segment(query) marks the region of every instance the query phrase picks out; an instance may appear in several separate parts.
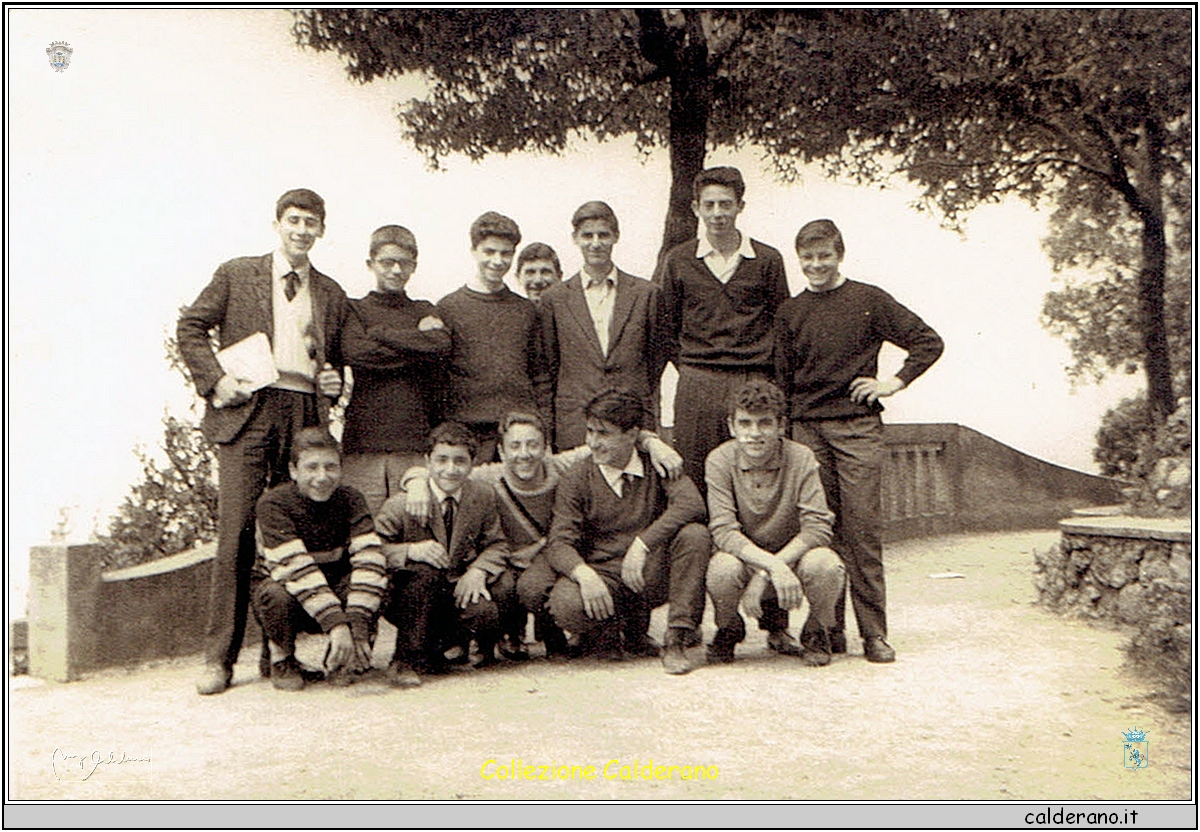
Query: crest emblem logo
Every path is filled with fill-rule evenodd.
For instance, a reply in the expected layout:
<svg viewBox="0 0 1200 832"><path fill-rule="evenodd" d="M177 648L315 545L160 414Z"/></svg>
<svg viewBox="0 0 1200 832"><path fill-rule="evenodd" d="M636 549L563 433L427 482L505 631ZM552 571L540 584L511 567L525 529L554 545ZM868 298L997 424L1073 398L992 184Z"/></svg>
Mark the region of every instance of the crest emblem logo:
<svg viewBox="0 0 1200 832"><path fill-rule="evenodd" d="M1148 768L1148 744L1145 731L1134 728L1131 732L1122 732L1125 738L1123 754L1124 768Z"/></svg>
<svg viewBox="0 0 1200 832"><path fill-rule="evenodd" d="M68 67L73 51L68 42L53 42L46 50L51 66L58 72L62 72Z"/></svg>

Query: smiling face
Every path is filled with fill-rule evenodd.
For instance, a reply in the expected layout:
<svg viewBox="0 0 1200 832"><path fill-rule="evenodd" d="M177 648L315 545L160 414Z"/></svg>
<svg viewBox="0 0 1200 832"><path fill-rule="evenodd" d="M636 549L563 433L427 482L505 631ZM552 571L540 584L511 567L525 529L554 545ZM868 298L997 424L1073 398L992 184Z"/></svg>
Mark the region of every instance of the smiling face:
<svg viewBox="0 0 1200 832"><path fill-rule="evenodd" d="M827 291L837 287L841 281L839 269L842 258L832 240L820 240L797 248L797 255L803 272L812 290L816 292Z"/></svg>
<svg viewBox="0 0 1200 832"><path fill-rule="evenodd" d="M472 466L472 460L468 447L437 442L426 457L426 466L432 481L447 495L457 494L470 473Z"/></svg>
<svg viewBox="0 0 1200 832"><path fill-rule="evenodd" d="M612 250L619 237L607 221L600 219L586 219L573 231L572 240L579 248L585 264L594 275L606 274L612 270Z"/></svg>
<svg viewBox="0 0 1200 832"><path fill-rule="evenodd" d="M738 215L744 207L744 202L737 197L733 187L711 184L701 188L698 199L692 203L693 212L704 224L707 234L711 237L720 237L736 231L736 221Z"/></svg>
<svg viewBox="0 0 1200 832"><path fill-rule="evenodd" d="M525 293L531 300L537 300L546 289L560 280L561 276L553 261L546 259L535 259L522 262L518 272L518 278Z"/></svg>
<svg viewBox="0 0 1200 832"><path fill-rule="evenodd" d="M521 423L515 423L508 426L498 450L507 472L523 484L532 485L539 483L545 476L544 462L546 451L546 443L541 431L533 425Z"/></svg>
<svg viewBox="0 0 1200 832"><path fill-rule="evenodd" d="M340 482L342 474L340 457L336 450L328 448L312 448L301 451L296 462L289 463L289 473L301 495L315 502L324 502L330 499Z"/></svg>
<svg viewBox="0 0 1200 832"><path fill-rule="evenodd" d="M402 293L416 268L417 258L410 250L395 244L389 243L380 247L372 258L367 261L367 265L375 276L378 290L384 293Z"/></svg>
<svg viewBox="0 0 1200 832"><path fill-rule="evenodd" d="M486 236L472 250L472 254L477 263L477 281L483 289L489 292L499 291L504 285L503 279L511 267L516 247L512 241L496 236Z"/></svg>
<svg viewBox="0 0 1200 832"><path fill-rule="evenodd" d="M784 418L772 413L751 413L739 407L728 420L730 432L741 450L751 461L758 461L769 458L779 446L785 432Z"/></svg>
<svg viewBox="0 0 1200 832"><path fill-rule="evenodd" d="M605 420L589 417L586 422L586 443L591 451L593 460L597 463L623 469L627 465L634 450L640 431L637 425L623 432L617 425Z"/></svg>
<svg viewBox="0 0 1200 832"><path fill-rule="evenodd" d="M307 260L308 253L317 240L323 235L324 229L323 221L314 212L290 205L273 224L273 228L280 236L282 252L293 266L299 265Z"/></svg>

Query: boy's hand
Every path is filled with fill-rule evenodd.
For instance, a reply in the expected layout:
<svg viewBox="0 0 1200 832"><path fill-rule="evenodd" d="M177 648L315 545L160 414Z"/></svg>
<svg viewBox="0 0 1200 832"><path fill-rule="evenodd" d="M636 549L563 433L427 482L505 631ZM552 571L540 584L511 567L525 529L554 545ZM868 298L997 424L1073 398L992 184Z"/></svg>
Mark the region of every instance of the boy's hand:
<svg viewBox="0 0 1200 832"><path fill-rule="evenodd" d="M644 570L645 561L649 551L640 537L635 537L629 546L622 562L622 581L635 592L641 593L645 589Z"/></svg>
<svg viewBox="0 0 1200 832"><path fill-rule="evenodd" d="M321 394L329 398L337 399L341 395L342 385L342 379L340 374L330 363L326 362L317 377L317 385Z"/></svg>
<svg viewBox="0 0 1200 832"><path fill-rule="evenodd" d="M447 569L450 565L450 559L443 545L435 540L427 540L409 544L408 559L414 561L422 562L439 569Z"/></svg>
<svg viewBox="0 0 1200 832"><path fill-rule="evenodd" d="M483 599L491 600L491 596L486 586L487 574L484 570L472 567L456 582L454 593L457 606L461 609L465 609L469 604L476 603Z"/></svg>
<svg viewBox="0 0 1200 832"><path fill-rule="evenodd" d="M371 669L372 661L372 653L371 646L367 640L359 639L355 639L351 668L350 669L356 672L366 672Z"/></svg>
<svg viewBox="0 0 1200 832"><path fill-rule="evenodd" d="M755 619L760 619L762 615L762 598L765 591L767 580L757 571L748 584L742 596L742 604L748 616Z"/></svg>
<svg viewBox="0 0 1200 832"><path fill-rule="evenodd" d="M904 388L904 382L894 376L881 380L870 377L860 377L853 380L850 386L850 396L853 401L860 404L874 404L881 398L890 396Z"/></svg>
<svg viewBox="0 0 1200 832"><path fill-rule="evenodd" d="M791 568L781 561L771 568L770 575L780 607L784 609L793 609L800 606L803 596L801 583Z"/></svg>
<svg viewBox="0 0 1200 832"><path fill-rule="evenodd" d="M329 634L329 651L326 661L326 669L331 671L342 667L352 660L355 654L355 644L349 626L345 624L339 624L332 629Z"/></svg>
<svg viewBox="0 0 1200 832"><path fill-rule="evenodd" d="M395 494L387 499L375 514L374 521L376 531L383 536L391 538L400 538L403 533L403 520L406 512L405 497L401 494Z"/></svg>
<svg viewBox="0 0 1200 832"><path fill-rule="evenodd" d="M669 445L661 439L655 436L646 438L643 444L656 471L662 476L670 480L676 479L683 472L683 460L680 454Z"/></svg>
<svg viewBox="0 0 1200 832"><path fill-rule="evenodd" d="M606 584L593 569L585 564L581 564L572 571L572 578L578 583L586 615L595 620L603 620L612 616L615 611L613 599Z"/></svg>
<svg viewBox="0 0 1200 832"><path fill-rule="evenodd" d="M211 393L211 402L213 407L217 409L238 405L248 400L251 396L251 392L244 388L239 380L230 374L225 374L218 380Z"/></svg>

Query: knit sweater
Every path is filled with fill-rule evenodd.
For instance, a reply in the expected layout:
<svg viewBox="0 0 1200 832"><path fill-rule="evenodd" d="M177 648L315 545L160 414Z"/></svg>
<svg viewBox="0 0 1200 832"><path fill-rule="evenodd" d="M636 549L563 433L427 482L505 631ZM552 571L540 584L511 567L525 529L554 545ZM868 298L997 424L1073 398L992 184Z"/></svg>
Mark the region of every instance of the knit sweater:
<svg viewBox="0 0 1200 832"><path fill-rule="evenodd" d="M634 451L642 455L644 475L624 484L622 497L616 495L593 460L582 461L565 472L558 486L552 523L545 556L554 571L569 576L574 568L584 562L591 564L621 560L636 536L652 551L667 545L685 524L705 521L704 503L695 485L684 475L672 481L661 478L642 451Z"/></svg>
<svg viewBox="0 0 1200 832"><path fill-rule="evenodd" d="M750 241L756 257L742 259L728 283L722 284L712 273L704 261L696 257L698 241L693 239L671 248L653 279L659 287L665 333L664 341L668 357L673 363L714 369L770 371L774 335L772 327L776 310L789 296L783 259L779 251L755 240Z"/></svg>
<svg viewBox="0 0 1200 832"><path fill-rule="evenodd" d="M449 330L418 331L418 322L428 316L437 316L437 309L428 301L411 299L404 293L371 292L364 298L350 301L351 311L342 334L343 356L354 372L353 390L346 412L343 445L345 453L392 452L422 452L430 426L431 412L428 392L434 388L438 360L446 357L452 348Z"/></svg>
<svg viewBox="0 0 1200 832"><path fill-rule="evenodd" d="M776 317L777 348L775 358L776 379L788 397L791 419L851 418L881 412L882 404L855 403L850 397L850 384L855 378L877 376L879 351L885 340L909 352L897 376L906 386L928 369L942 355L943 340L917 316L878 287L848 279L838 288L823 292L805 290L783 304Z"/></svg>
<svg viewBox="0 0 1200 832"><path fill-rule="evenodd" d="M831 539L834 514L828 509L815 456L809 447L783 438L777 453L762 462L752 461L743 454L736 440L729 440L714 450L706 460L706 474L709 526L716 549L740 557L749 546L756 546L774 555L799 534L804 550L828 545Z"/></svg>
<svg viewBox="0 0 1200 832"><path fill-rule="evenodd" d="M453 345L450 362L446 407L446 417L469 423L497 423L510 410L535 410L548 419L550 383L542 346L540 327L536 305L505 287L496 293L484 293L464 286L440 300L437 305L452 334Z"/></svg>
<svg viewBox="0 0 1200 832"><path fill-rule="evenodd" d="M264 493L256 504L257 533L260 544L256 572L271 578L286 588L326 633L339 624L349 624L357 637L364 637L387 589L386 564L365 500L359 492L347 486L338 486L328 501L316 502L302 495L294 483L286 483ZM344 608L332 588L349 573L351 579Z"/></svg>

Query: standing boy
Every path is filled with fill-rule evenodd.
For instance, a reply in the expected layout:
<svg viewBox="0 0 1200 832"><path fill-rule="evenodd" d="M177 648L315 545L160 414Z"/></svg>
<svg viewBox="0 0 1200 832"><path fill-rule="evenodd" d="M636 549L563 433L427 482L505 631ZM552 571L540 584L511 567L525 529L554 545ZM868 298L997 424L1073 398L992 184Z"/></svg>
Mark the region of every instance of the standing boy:
<svg viewBox="0 0 1200 832"><path fill-rule="evenodd" d="M554 249L545 243L533 242L522 249L517 258L517 279L527 298L537 303L545 291L562 280L562 271L559 259Z"/></svg>
<svg viewBox="0 0 1200 832"><path fill-rule="evenodd" d="M674 439L685 461L685 474L702 484L707 453L728 438L725 404L733 389L751 377L769 378L772 374L773 324L776 308L789 297L783 258L777 250L749 237L736 228L737 215L743 210L745 185L740 172L731 166L704 170L694 179L692 209L703 225L703 234L668 251L655 276L664 313L666 355L680 371L675 404Z"/></svg>
<svg viewBox="0 0 1200 832"><path fill-rule="evenodd" d="M545 349L553 391L555 447L561 450L582 445L585 435L584 405L605 388L624 388L646 401L653 401L665 361L659 341L659 314L656 288L650 282L616 268L611 253L619 238L619 224L613 211L605 202L593 201L581 205L572 216L573 238L584 260L582 269L563 284L550 288L542 298L542 321ZM643 426L653 430L653 413L648 411Z"/></svg>
<svg viewBox="0 0 1200 832"><path fill-rule="evenodd" d="M478 267L472 282L441 299L437 306L453 337L445 415L471 428L480 447L478 462L491 462L495 457L499 420L510 410L533 410L549 418L549 386L536 305L512 291L503 283L521 237L516 223L508 217L489 211L473 221L470 230L472 253Z"/></svg>
<svg viewBox="0 0 1200 832"><path fill-rule="evenodd" d="M733 662L735 645L745 636L745 625L737 609L740 601L768 634L768 648L781 654L801 656L807 666L829 665L831 651L826 628L833 628L835 605L845 592L845 570L837 554L827 547L832 535L833 514L827 507L815 457L809 449L787 438L786 398L774 384L764 380L752 380L736 390L728 405L728 426L733 439L715 448L706 461L710 529L716 551L709 563L706 583L714 604L717 632L708 650L709 662ZM789 609L799 606L802 596L807 599L819 626L814 631L814 648L803 652L787 632Z"/></svg>
<svg viewBox="0 0 1200 832"><path fill-rule="evenodd" d="M353 391L346 412L343 438L345 482L363 493L373 514L389 496L398 491L404 471L422 461L425 440L430 428L430 393L435 385L435 366L451 352L451 337L431 302L411 299L405 289L417 265L417 243L412 233L402 226L390 225L378 229L371 235L367 265L376 278L377 288L362 299L352 300L342 343L344 359L354 373Z"/></svg>
<svg viewBox="0 0 1200 832"><path fill-rule="evenodd" d="M291 447L289 473L292 481L264 493L257 504L257 530L261 547L255 569L258 582L254 592L254 605L270 649L270 680L277 689L297 691L318 676L300 666L294 655L297 632L328 633L329 647L326 662L332 683L345 685L370 668L375 619L387 587L386 563L364 499L356 490L341 484L341 455L336 441L322 428L306 428L298 433Z"/></svg>
<svg viewBox="0 0 1200 832"><path fill-rule="evenodd" d="M379 526L392 582L391 598L383 614L399 630L395 655L386 675L391 683L405 688L420 685L420 674L440 671L446 647L475 638L484 664L494 662L494 649L499 636L499 610L516 590L511 579L502 582L509 548L501 529L494 490L488 485L468 479L476 449L476 438L465 426L447 421L432 430L427 440L426 466L430 475L426 483L432 509L428 518L421 521L404 512L398 528Z"/></svg>
<svg viewBox="0 0 1200 832"><path fill-rule="evenodd" d="M206 668L196 687L201 695L221 693L229 686L241 646L250 594L250 574L255 558L255 505L265 486L287 482L291 441L302 427L328 424L329 406L341 393L340 337L348 307L342 287L312 267L307 254L324 232L325 204L320 196L306 188L285 192L277 202L273 227L281 242L278 250L262 256L239 258L221 265L194 303L181 314L177 329L178 345L199 394L208 401L201 428L206 438L217 445L219 476L217 553L211 573L206 638ZM262 332L267 336L278 381L254 392L247 384L223 370L209 336L215 331L221 349Z"/></svg>
<svg viewBox="0 0 1200 832"><path fill-rule="evenodd" d="M896 654L887 640L885 584L882 559L881 480L883 437L880 400L905 388L939 358L944 348L941 338L922 320L878 287L847 279L839 272L845 249L841 233L833 222L824 218L804 225L796 235L795 248L809 287L785 303L777 315L776 377L789 400L793 439L811 448L818 460L828 502L837 517L834 546L845 562L854 611L867 660L879 663L893 662ZM878 379L878 353L885 340L907 350L907 358L895 376ZM830 638L834 652L845 652L844 602L841 598ZM810 616L801 637L806 646L812 644L818 623Z"/></svg>

